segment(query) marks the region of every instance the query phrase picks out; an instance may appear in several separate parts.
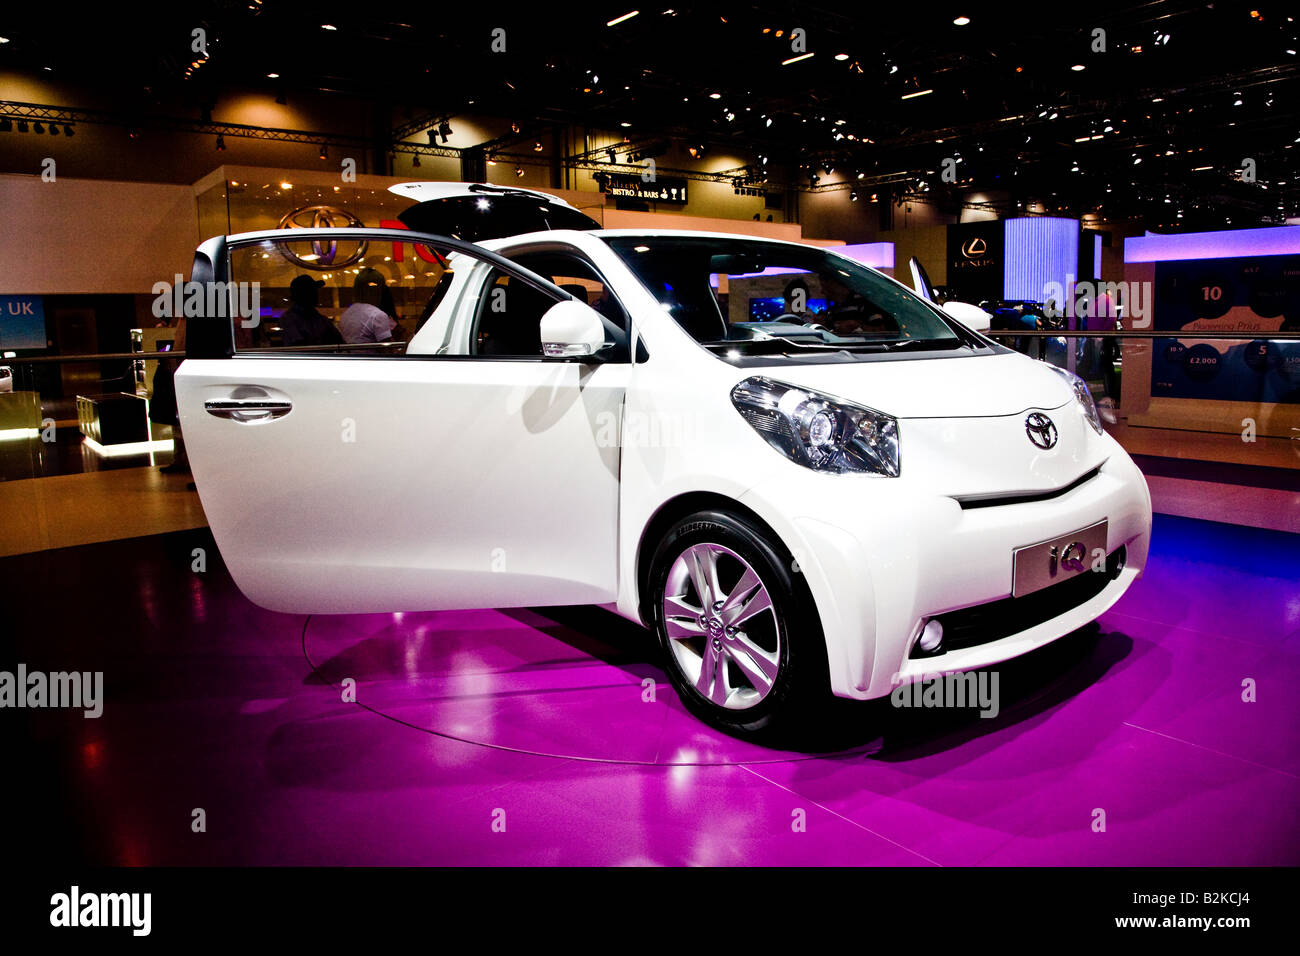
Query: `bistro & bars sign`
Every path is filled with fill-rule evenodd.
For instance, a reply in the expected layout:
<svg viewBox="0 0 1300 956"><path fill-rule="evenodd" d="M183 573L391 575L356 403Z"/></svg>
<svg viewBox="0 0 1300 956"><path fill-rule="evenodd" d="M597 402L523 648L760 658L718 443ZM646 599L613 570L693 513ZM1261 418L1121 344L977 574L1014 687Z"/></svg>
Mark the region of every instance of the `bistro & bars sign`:
<svg viewBox="0 0 1300 956"><path fill-rule="evenodd" d="M682 204L687 203L687 183L686 179L657 177L653 180L645 181L638 175L603 174L601 181L601 191L617 198L631 198L654 202L664 202Z"/></svg>

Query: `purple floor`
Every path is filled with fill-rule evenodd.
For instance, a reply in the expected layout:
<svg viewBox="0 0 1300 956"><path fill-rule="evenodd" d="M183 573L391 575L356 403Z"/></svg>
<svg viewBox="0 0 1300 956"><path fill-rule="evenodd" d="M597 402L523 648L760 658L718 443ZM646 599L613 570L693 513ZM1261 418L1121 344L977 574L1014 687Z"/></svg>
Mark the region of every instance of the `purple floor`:
<svg viewBox="0 0 1300 956"><path fill-rule="evenodd" d="M1000 669L1002 710L993 720L969 712L900 710L876 703L839 708L830 757L774 752L714 734L683 711L657 663L657 650L645 632L596 608L311 618L273 614L250 605L231 584L206 530L0 559L0 669L103 670L107 702L98 721L64 711L6 711L22 785L8 787L19 850L53 862L104 864L1064 864L1171 865L1300 864L1300 539L1279 533L1158 516L1149 572L1101 623ZM207 548L208 570L189 570L195 547ZM343 679L356 681L357 704L342 702ZM190 830L195 808L206 811L207 832ZM1242 702L1246 679L1255 681L1257 703ZM1105 810L1105 832L1092 829L1097 809Z"/></svg>

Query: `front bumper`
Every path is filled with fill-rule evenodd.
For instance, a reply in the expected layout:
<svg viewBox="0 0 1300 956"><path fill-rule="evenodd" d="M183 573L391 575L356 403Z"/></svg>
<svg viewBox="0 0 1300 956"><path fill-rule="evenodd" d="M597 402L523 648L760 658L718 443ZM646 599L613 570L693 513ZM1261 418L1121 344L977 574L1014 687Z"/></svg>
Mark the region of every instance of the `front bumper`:
<svg viewBox="0 0 1300 956"><path fill-rule="evenodd" d="M954 498L914 489L904 479L785 473L751 488L740 500L766 520L789 546L817 604L826 641L832 690L836 695L864 699L885 696L897 685L939 672L985 667L1023 654L1088 624L1116 602L1146 566L1151 524L1151 504L1144 477L1118 444L1094 477L1056 497L966 510ZM1019 547L1086 527L1107 518L1107 554L1125 548L1123 569L1094 594L1050 619L991 641L927 657L908 657L924 622L933 616L1009 598L1012 584L1012 553ZM810 495L809 480L816 481L816 493Z"/></svg>

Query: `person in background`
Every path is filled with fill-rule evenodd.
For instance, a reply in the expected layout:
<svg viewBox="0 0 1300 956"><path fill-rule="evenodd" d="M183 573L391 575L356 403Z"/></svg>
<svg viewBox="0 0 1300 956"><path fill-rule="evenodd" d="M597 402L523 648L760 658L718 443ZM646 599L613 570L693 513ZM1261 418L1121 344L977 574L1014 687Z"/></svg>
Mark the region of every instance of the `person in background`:
<svg viewBox="0 0 1300 956"><path fill-rule="evenodd" d="M180 362L174 358L160 358L154 375L152 396L149 405L149 418L153 423L171 425L174 446L173 461L159 469L164 474L190 474L191 470L182 434L177 405L174 381L175 372ZM185 348L185 317L177 317L176 322L176 332L172 349L177 352L183 352ZM194 490L193 482L188 490Z"/></svg>
<svg viewBox="0 0 1300 956"><path fill-rule="evenodd" d="M281 316L279 320L282 332L282 345L286 347L343 344L344 340L337 327L316 309L319 299L319 289L325 283L304 274L294 278L289 287L290 306Z"/></svg>
<svg viewBox="0 0 1300 956"><path fill-rule="evenodd" d="M1118 405L1120 381L1114 365L1120 359L1120 343L1118 339L1108 338L1098 340L1098 358L1105 388L1105 398L1109 398L1113 404ZM1095 315L1088 320L1088 327L1090 331L1112 332L1117 330L1118 309L1109 292L1103 288L1097 294L1095 304Z"/></svg>
<svg viewBox="0 0 1300 956"><path fill-rule="evenodd" d="M339 329L344 341L349 344L377 343L391 340L397 323L390 313L384 307L388 289L382 273L372 268L362 268L354 280L355 301L340 316ZM391 304L391 293L386 300Z"/></svg>

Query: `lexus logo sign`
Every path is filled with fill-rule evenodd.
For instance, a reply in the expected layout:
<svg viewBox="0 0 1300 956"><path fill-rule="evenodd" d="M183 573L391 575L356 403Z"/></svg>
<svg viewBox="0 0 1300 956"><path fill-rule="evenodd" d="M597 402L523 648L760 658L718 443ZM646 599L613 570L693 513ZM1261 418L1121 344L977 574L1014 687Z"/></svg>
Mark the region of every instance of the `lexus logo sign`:
<svg viewBox="0 0 1300 956"><path fill-rule="evenodd" d="M986 241L980 237L975 237L966 241L961 248L962 253L966 258L971 259L979 258L985 255L988 251Z"/></svg>
<svg viewBox="0 0 1300 956"><path fill-rule="evenodd" d="M312 239L309 250L303 248L305 243L279 243L278 248L284 258L303 268L320 271L343 268L360 260L366 253L369 244L364 240L318 240ZM342 208L326 205L307 205L294 210L283 216L279 223L280 229L347 227L361 228L365 226L356 216Z"/></svg>

